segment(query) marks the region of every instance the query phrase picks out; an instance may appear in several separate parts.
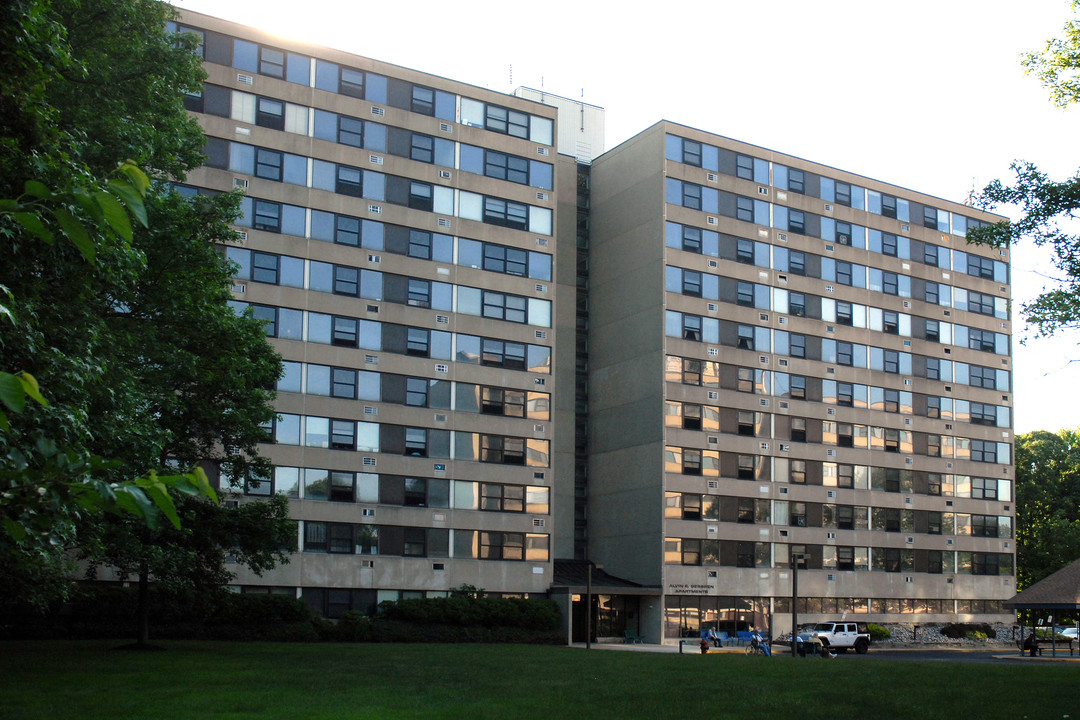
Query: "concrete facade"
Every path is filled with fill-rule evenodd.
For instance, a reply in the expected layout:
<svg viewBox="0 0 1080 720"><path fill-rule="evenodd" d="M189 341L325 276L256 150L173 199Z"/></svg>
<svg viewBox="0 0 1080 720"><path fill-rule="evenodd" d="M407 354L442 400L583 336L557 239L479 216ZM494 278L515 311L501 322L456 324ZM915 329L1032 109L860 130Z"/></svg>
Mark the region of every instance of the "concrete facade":
<svg viewBox="0 0 1080 720"><path fill-rule="evenodd" d="M272 481L246 487L238 499L285 492L301 528L293 562L260 578L239 572L240 591L294 593L331 618L391 598L443 595L463 583L503 595L544 596L552 592L556 559L592 560L633 599L611 601L607 629L631 628L654 643L718 627L790 623L791 552L805 553L798 615L809 622L842 614L868 621L1004 619L1001 605L1014 591L1010 321L1007 252L966 246L965 227L998 219L977 210L674 123L660 122L604 154L602 109L529 89L511 96L331 49L299 44L197 13L184 12L179 29L201 32L208 76L202 94L186 98L207 133L208 164L187 178L186 193L245 190L242 246L225 250L240 265L234 301L269 321L268 333L286 362L267 454L278 467ZM568 610L582 599L572 583L555 592Z"/></svg>

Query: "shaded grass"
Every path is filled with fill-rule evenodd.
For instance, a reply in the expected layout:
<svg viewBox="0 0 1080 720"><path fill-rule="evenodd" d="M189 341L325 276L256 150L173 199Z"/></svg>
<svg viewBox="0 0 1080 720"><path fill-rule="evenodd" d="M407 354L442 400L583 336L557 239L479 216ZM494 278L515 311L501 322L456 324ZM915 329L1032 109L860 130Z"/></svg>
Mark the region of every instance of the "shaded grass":
<svg viewBox="0 0 1080 720"><path fill-rule="evenodd" d="M1079 666L1044 664L1025 666L844 658L834 662L712 654L705 656L506 645L295 644L166 642L167 652L131 652L114 650L118 643L98 642L0 643L0 715L4 720L168 718L240 720L382 718L653 718L920 718L1080 718L1080 700L1076 694Z"/></svg>

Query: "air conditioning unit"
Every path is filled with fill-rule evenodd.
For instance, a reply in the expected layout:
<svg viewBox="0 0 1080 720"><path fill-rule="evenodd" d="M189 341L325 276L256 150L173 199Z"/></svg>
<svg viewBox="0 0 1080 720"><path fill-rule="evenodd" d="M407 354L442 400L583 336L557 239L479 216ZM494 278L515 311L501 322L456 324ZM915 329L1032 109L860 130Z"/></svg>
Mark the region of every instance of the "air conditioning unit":
<svg viewBox="0 0 1080 720"><path fill-rule="evenodd" d="M442 122L440 125L440 131L450 133L452 133L453 129L452 125L448 123Z"/></svg>
<svg viewBox="0 0 1080 720"><path fill-rule="evenodd" d="M380 206L372 204L368 206L368 211L373 214L381 214L382 210Z"/></svg>
<svg viewBox="0 0 1080 720"><path fill-rule="evenodd" d="M384 159L380 156L374 154L370 154L369 159L370 163L377 165L384 165Z"/></svg>
<svg viewBox="0 0 1080 720"><path fill-rule="evenodd" d="M439 177L443 179L451 179L451 172L447 170L440 170L439 173Z"/></svg>
<svg viewBox="0 0 1080 720"><path fill-rule="evenodd" d="M381 107L376 106L372 106L371 110L371 114L377 116L385 116L385 109Z"/></svg>
<svg viewBox="0 0 1080 720"><path fill-rule="evenodd" d="M234 188L248 189L249 184L249 180L242 178L234 178Z"/></svg>
<svg viewBox="0 0 1080 720"><path fill-rule="evenodd" d="M243 84L253 85L254 80L253 76L245 74L237 73L237 81Z"/></svg>

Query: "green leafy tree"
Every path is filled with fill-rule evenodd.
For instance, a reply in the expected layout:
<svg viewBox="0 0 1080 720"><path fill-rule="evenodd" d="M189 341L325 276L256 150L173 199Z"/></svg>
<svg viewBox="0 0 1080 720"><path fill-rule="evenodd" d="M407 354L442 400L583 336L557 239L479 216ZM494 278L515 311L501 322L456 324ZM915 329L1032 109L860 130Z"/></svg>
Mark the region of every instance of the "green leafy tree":
<svg viewBox="0 0 1080 720"><path fill-rule="evenodd" d="M1011 166L1014 178L1011 184L996 180L987 185L975 199L983 208L992 209L1004 206L1015 206L1022 212L1019 219L968 231L968 241L1002 248L1025 240L1049 249L1053 266L1053 285L1020 308L1037 337L1047 337L1060 330L1080 329L1080 238L1072 224L1080 210L1080 172L1062 180L1053 180L1031 163L1017 160ZM1024 54L1022 61L1027 73L1036 75L1049 90L1052 101L1063 109L1080 99L1080 22L1074 17L1065 24L1063 37L1048 40L1042 52ZM1080 1L1073 1L1073 13L1080 12Z"/></svg>
<svg viewBox="0 0 1080 720"><path fill-rule="evenodd" d="M1018 435L1016 439L1017 571L1018 588L1023 589L1051 574L1080 557L1080 431L1062 430L1057 432L1039 431Z"/></svg>
<svg viewBox="0 0 1080 720"><path fill-rule="evenodd" d="M148 533L163 532L157 514L166 515L174 533L183 515L197 515L211 504L186 502L184 492L214 496L200 467L223 468L228 477L266 476L269 465L256 453L262 425L274 416L269 401L281 366L258 322L228 309L230 272L214 245L235 239L227 227L239 207L235 196L186 200L169 191L169 184L202 162L203 132L182 106L184 92L199 88L204 77L193 36L178 36L165 30L174 9L156 0L10 0L0 8L0 199L0 243L0 403L5 413L0 420L0 575L19 597L42 603L62 592L67 549L80 544L91 558L108 559L101 510L122 527L130 516ZM133 160L117 173L117 160Z"/></svg>

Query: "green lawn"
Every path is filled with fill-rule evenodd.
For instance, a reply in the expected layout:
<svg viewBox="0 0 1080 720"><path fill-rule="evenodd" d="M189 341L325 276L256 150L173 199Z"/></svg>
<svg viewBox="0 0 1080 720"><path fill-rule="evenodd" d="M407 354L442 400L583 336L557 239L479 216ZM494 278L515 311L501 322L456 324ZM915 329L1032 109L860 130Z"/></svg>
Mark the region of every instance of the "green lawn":
<svg viewBox="0 0 1080 720"><path fill-rule="evenodd" d="M713 654L707 656L505 645L251 644L168 642L164 652L132 652L113 649L119 642L0 643L0 719L79 720L141 718L343 720L350 718L650 718L784 718L925 719L1006 718L1020 720L1080 718L1079 665L1042 663L1025 666L874 660L850 656L834 661Z"/></svg>

